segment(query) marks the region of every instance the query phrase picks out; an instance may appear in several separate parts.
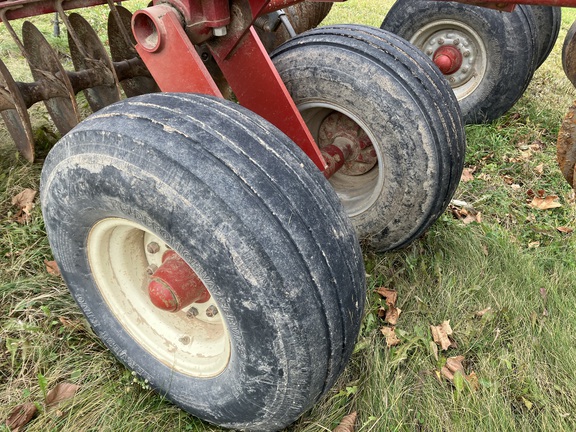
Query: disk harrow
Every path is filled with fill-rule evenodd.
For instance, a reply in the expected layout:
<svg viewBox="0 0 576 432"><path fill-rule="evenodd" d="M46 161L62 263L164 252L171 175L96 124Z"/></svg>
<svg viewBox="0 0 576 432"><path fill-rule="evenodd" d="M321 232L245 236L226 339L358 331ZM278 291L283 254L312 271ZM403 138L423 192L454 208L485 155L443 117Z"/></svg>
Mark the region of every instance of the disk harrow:
<svg viewBox="0 0 576 432"><path fill-rule="evenodd" d="M34 141L30 119L26 110L36 103L43 102L57 130L64 135L81 121L75 94L83 92L93 112L122 99L121 88L128 98L160 90L134 48L135 42L130 28L131 12L111 2L108 23L108 35L111 58L95 31L79 13L65 14L62 1L56 1L50 8L43 2L1 1L0 6L0 18L28 64L34 81L29 83L15 81L0 58L0 111L5 124L20 153L31 163L34 159ZM70 52L75 71L65 70L59 59L58 55L35 25L28 21L23 22L21 37L12 26L9 18L31 15L37 11L50 10L55 9L67 29Z"/></svg>

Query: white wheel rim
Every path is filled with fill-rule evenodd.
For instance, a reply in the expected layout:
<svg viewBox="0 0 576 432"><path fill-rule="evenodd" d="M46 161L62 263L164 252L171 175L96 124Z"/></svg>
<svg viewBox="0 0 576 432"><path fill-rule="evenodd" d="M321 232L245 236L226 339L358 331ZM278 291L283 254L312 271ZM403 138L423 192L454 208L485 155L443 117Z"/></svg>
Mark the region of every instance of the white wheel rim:
<svg viewBox="0 0 576 432"><path fill-rule="evenodd" d="M463 60L461 66L457 71L446 76L456 96L459 101L471 95L485 78L488 62L486 46L478 33L466 24L455 20L440 20L426 25L415 33L409 41L417 47L432 60L436 50L442 46L452 46L460 52Z"/></svg>
<svg viewBox="0 0 576 432"><path fill-rule="evenodd" d="M220 374L228 365L230 354L230 338L221 313L211 317L206 316L206 310L212 305L219 308L212 298L206 303L195 303L178 312L166 312L153 305L148 294L148 270L161 265L162 254L170 248L163 240L141 225L121 218L107 218L94 225L89 234L87 245L87 250L91 271L96 284L110 311L135 342L159 361L180 373L197 377L211 377ZM145 249L153 241L161 247L157 253L151 253Z"/></svg>
<svg viewBox="0 0 576 432"><path fill-rule="evenodd" d="M383 158L380 150L379 141L363 121L351 112L339 106L318 100L320 101L308 101L297 106L313 137L318 143L318 135L321 124L330 114L337 112L346 116L357 124L366 134L372 142L378 158L378 163L367 173L360 175L348 175L338 172L331 176L329 181L337 194L346 212L349 217L356 216L368 210L377 200L384 186L384 173Z"/></svg>

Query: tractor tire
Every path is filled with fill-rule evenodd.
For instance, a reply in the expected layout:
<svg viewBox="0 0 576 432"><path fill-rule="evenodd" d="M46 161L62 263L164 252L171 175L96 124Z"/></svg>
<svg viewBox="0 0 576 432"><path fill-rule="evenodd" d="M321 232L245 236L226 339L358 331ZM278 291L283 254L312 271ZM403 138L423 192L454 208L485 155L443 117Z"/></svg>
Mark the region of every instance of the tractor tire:
<svg viewBox="0 0 576 432"><path fill-rule="evenodd" d="M503 13L491 9L454 2L418 0L398 0L389 11L380 27L411 41L442 68L460 104L465 123L470 124L488 122L497 119L511 108L522 95L530 82L536 66L536 25L532 11L529 7L520 5L511 13ZM439 58L446 58L447 54L454 60L441 66Z"/></svg>
<svg viewBox="0 0 576 432"><path fill-rule="evenodd" d="M323 130L335 115L341 118L340 123L367 136L372 146L363 151L375 152L374 164L363 167L353 162L351 167L338 171L330 179L355 227L363 245L378 251L397 249L405 246L422 234L445 210L459 182L465 156L465 137L458 104L447 82L434 66L419 50L393 34L371 27L355 25L339 25L311 30L288 41L271 54L271 58L316 141L322 149Z"/></svg>
<svg viewBox="0 0 576 432"><path fill-rule="evenodd" d="M228 428L269 431L281 429L297 419L332 386L351 355L360 326L365 296L365 276L361 252L352 226L330 185L300 149L274 126L235 103L200 95L163 93L143 95L111 105L83 121L52 149L42 171L42 206L51 247L69 289L95 331L116 357L164 396L197 417ZM192 304L177 312L167 312L153 305L146 289L151 268L164 266L158 256L169 252L193 270L210 295L208 302Z"/></svg>
<svg viewBox="0 0 576 432"><path fill-rule="evenodd" d="M561 25L561 7L543 6L530 6L535 19L537 39L536 40L536 56L537 60L536 65L536 69L540 67L548 57L554 47L555 44L558 37Z"/></svg>

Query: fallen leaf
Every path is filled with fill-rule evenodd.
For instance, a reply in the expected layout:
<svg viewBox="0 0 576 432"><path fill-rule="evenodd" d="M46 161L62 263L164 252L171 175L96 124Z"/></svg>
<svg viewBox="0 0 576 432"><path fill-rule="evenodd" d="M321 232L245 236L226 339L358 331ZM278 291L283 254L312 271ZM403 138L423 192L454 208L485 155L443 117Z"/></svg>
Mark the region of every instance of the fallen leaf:
<svg viewBox="0 0 576 432"><path fill-rule="evenodd" d="M464 368L462 362L464 360L464 356L459 356L451 357L446 360L446 364L441 368L441 374L445 377L451 381L454 379L454 374L458 371L465 375Z"/></svg>
<svg viewBox="0 0 576 432"><path fill-rule="evenodd" d="M58 276L61 274L58 266L56 262L52 261L44 260L44 263L46 267L47 272L51 275Z"/></svg>
<svg viewBox="0 0 576 432"><path fill-rule="evenodd" d="M16 206L20 209L13 218L17 223L24 224L31 220L31 211L34 206L33 202L37 192L32 189L24 189L23 191L16 195L12 199L12 205Z"/></svg>
<svg viewBox="0 0 576 432"><path fill-rule="evenodd" d="M534 172L539 175L542 175L544 170L544 163L540 164L534 168Z"/></svg>
<svg viewBox="0 0 576 432"><path fill-rule="evenodd" d="M396 325L398 321L399 317L401 313L401 309L391 305L389 305L387 310L385 314L384 321L392 325Z"/></svg>
<svg viewBox="0 0 576 432"><path fill-rule="evenodd" d="M557 230L560 232L568 234L572 233L574 230L572 228L564 226L560 226L562 227L557 227Z"/></svg>
<svg viewBox="0 0 576 432"><path fill-rule="evenodd" d="M390 347L395 346L400 344L400 339L396 336L394 327L382 327L381 330L382 333L385 337L387 346Z"/></svg>
<svg viewBox="0 0 576 432"><path fill-rule="evenodd" d="M474 371L467 375L463 366L464 356L459 356L451 357L446 360L446 364L442 367L440 372L442 376L443 376L455 385L455 380L459 375L461 380L463 377L468 383L471 389L474 391L478 390L480 386L479 381ZM460 380L460 386L464 384Z"/></svg>
<svg viewBox="0 0 576 432"><path fill-rule="evenodd" d="M430 326L434 342L438 344L441 348L444 351L451 347L453 347L456 345L450 340L449 336L453 333L448 320L437 326Z"/></svg>
<svg viewBox="0 0 576 432"><path fill-rule="evenodd" d="M49 391L46 397L45 402L46 406L49 407L54 406L64 401L72 398L76 393L80 387L79 385L68 383L58 383L53 389Z"/></svg>
<svg viewBox="0 0 576 432"><path fill-rule="evenodd" d="M487 313L491 311L491 307L488 307L484 309L475 313L475 317L477 318L481 318Z"/></svg>
<svg viewBox="0 0 576 432"><path fill-rule="evenodd" d="M483 222L482 221L482 217L481 212L476 213L474 212L469 212L468 215L461 221L466 225L467 225L474 222L479 223Z"/></svg>
<svg viewBox="0 0 576 432"><path fill-rule="evenodd" d="M536 241L528 243L528 248L530 249L534 249L540 247L540 243L539 241Z"/></svg>
<svg viewBox="0 0 576 432"><path fill-rule="evenodd" d="M338 426L332 431L334 432L354 432L355 430L355 423L357 418L357 414L358 413L354 412L350 414L345 416L344 416L342 420Z"/></svg>
<svg viewBox="0 0 576 432"><path fill-rule="evenodd" d="M511 185L515 183L514 178L510 176L506 175L505 175L502 177L504 181L507 185Z"/></svg>
<svg viewBox="0 0 576 432"><path fill-rule="evenodd" d="M529 146L531 150L536 151L541 151L545 147L544 143L540 140L536 140Z"/></svg>
<svg viewBox="0 0 576 432"><path fill-rule="evenodd" d="M543 198L537 196L533 198L533 199L529 205L534 208L541 210L545 210L562 207L562 205L557 201L559 196L554 195L550 195Z"/></svg>
<svg viewBox="0 0 576 432"><path fill-rule="evenodd" d="M392 305L393 307L396 303L397 299L397 291L383 287L380 287L375 290L376 294L377 293L384 298L387 305Z"/></svg>
<svg viewBox="0 0 576 432"><path fill-rule="evenodd" d="M488 181L491 180L492 176L488 174L484 173L482 173L478 175L477 178L484 181Z"/></svg>
<svg viewBox="0 0 576 432"><path fill-rule="evenodd" d="M476 170L476 167L472 167L470 168L464 168L462 173L460 181L463 182L469 182L474 180L474 178L473 174Z"/></svg>
<svg viewBox="0 0 576 432"><path fill-rule="evenodd" d="M473 370L468 376L465 376L471 388L475 391L479 390L480 386L480 384L477 376Z"/></svg>
<svg viewBox="0 0 576 432"><path fill-rule="evenodd" d="M37 406L33 403L27 403L20 405L16 406L11 412L5 423L8 429L12 431L18 431L30 422L34 417L37 413Z"/></svg>

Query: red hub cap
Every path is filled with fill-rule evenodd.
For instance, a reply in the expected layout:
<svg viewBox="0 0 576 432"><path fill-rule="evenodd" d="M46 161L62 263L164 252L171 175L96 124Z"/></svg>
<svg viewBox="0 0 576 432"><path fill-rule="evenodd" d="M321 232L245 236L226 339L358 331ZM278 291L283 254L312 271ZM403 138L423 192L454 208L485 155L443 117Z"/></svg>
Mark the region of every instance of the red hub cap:
<svg viewBox="0 0 576 432"><path fill-rule="evenodd" d="M461 66L463 61L463 57L460 51L456 47L449 45L439 47L433 55L433 60L436 65L444 75L448 75L452 74L458 70Z"/></svg>
<svg viewBox="0 0 576 432"><path fill-rule="evenodd" d="M210 295L206 288L200 279L192 269L177 253L172 250L167 250L162 257L163 264L152 274L148 289L150 298L153 304L160 309L171 312L176 312L193 303L202 303L210 300Z"/></svg>

